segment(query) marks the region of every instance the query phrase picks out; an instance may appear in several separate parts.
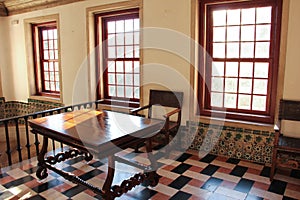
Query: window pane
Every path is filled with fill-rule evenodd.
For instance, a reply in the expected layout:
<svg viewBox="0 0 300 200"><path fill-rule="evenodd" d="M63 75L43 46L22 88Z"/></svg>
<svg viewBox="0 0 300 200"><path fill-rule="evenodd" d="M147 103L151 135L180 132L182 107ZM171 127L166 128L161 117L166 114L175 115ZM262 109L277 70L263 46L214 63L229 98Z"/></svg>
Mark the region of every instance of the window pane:
<svg viewBox="0 0 300 200"><path fill-rule="evenodd" d="M140 97L140 92L139 87L134 87L134 98L139 99Z"/></svg>
<svg viewBox="0 0 300 200"><path fill-rule="evenodd" d="M216 58L224 58L225 56L225 43L214 43L213 46L213 57Z"/></svg>
<svg viewBox="0 0 300 200"><path fill-rule="evenodd" d="M115 79L115 75L110 73L108 75L108 84L116 84Z"/></svg>
<svg viewBox="0 0 300 200"><path fill-rule="evenodd" d="M252 79L240 79L239 82L239 93L246 93L251 94L252 92Z"/></svg>
<svg viewBox="0 0 300 200"><path fill-rule="evenodd" d="M270 40L271 26L272 25L257 25L256 28L256 40L259 41L266 40Z"/></svg>
<svg viewBox="0 0 300 200"><path fill-rule="evenodd" d="M252 77L253 75L253 63L249 62L241 62L240 65L240 77Z"/></svg>
<svg viewBox="0 0 300 200"><path fill-rule="evenodd" d="M237 91L237 85L238 81L237 83L238 79L236 78L225 78L225 92L232 92L236 93Z"/></svg>
<svg viewBox="0 0 300 200"><path fill-rule="evenodd" d="M216 93L212 92L211 95L211 106L216 107L223 107L223 94L221 93Z"/></svg>
<svg viewBox="0 0 300 200"><path fill-rule="evenodd" d="M117 74L116 76L117 80L117 84L120 85L124 85L124 74Z"/></svg>
<svg viewBox="0 0 300 200"><path fill-rule="evenodd" d="M134 35L134 44L139 44L140 43L139 40L140 39L139 36L139 32L135 32Z"/></svg>
<svg viewBox="0 0 300 200"><path fill-rule="evenodd" d="M54 36L53 29L49 29L51 30L48 30L48 39L51 39L49 40L54 39Z"/></svg>
<svg viewBox="0 0 300 200"><path fill-rule="evenodd" d="M241 10L242 14L242 17L241 24L255 24L255 8L252 8L248 9L243 9Z"/></svg>
<svg viewBox="0 0 300 200"><path fill-rule="evenodd" d="M125 36L125 45L133 45L133 34L131 33L126 33Z"/></svg>
<svg viewBox="0 0 300 200"><path fill-rule="evenodd" d="M138 19L134 19L134 30L139 30L140 28L140 20Z"/></svg>
<svg viewBox="0 0 300 200"><path fill-rule="evenodd" d="M116 37L117 45L124 45L124 34L122 33L118 33L120 34L116 34Z"/></svg>
<svg viewBox="0 0 300 200"><path fill-rule="evenodd" d="M129 20L125 20L125 32L130 32L134 30L133 26L135 25L133 24L133 22L134 24L133 19L127 19Z"/></svg>
<svg viewBox="0 0 300 200"><path fill-rule="evenodd" d="M241 58L253 58L254 56L254 43L252 42L244 42L246 43L241 43Z"/></svg>
<svg viewBox="0 0 300 200"><path fill-rule="evenodd" d="M117 33L124 32L124 20L119 20L121 21L116 21L116 31Z"/></svg>
<svg viewBox="0 0 300 200"><path fill-rule="evenodd" d="M257 18L256 23L271 23L271 17L272 7L260 7L262 8L257 8Z"/></svg>
<svg viewBox="0 0 300 200"><path fill-rule="evenodd" d="M117 47L117 58L124 58L124 52L125 54L124 50L125 52L124 46L120 46L122 47Z"/></svg>
<svg viewBox="0 0 300 200"><path fill-rule="evenodd" d="M227 24L230 25L239 25L240 23L240 9L235 9L237 10L228 10L227 13Z"/></svg>
<svg viewBox="0 0 300 200"><path fill-rule="evenodd" d="M217 26L226 25L226 11L224 10L220 11L213 11L213 26Z"/></svg>
<svg viewBox="0 0 300 200"><path fill-rule="evenodd" d="M124 61L125 65L125 72L128 73L132 73L133 72L132 68L133 66L131 65L133 65L132 61Z"/></svg>
<svg viewBox="0 0 300 200"><path fill-rule="evenodd" d="M53 71L54 70L54 66L53 62L49 62L49 71Z"/></svg>
<svg viewBox="0 0 300 200"><path fill-rule="evenodd" d="M49 66L48 63L49 62L44 62L44 70L47 71L48 71L49 68L47 67Z"/></svg>
<svg viewBox="0 0 300 200"><path fill-rule="evenodd" d="M45 84L45 88L46 90L50 90L50 85L48 81L46 81Z"/></svg>
<svg viewBox="0 0 300 200"><path fill-rule="evenodd" d="M116 58L116 54L115 49L114 47L108 47L108 58Z"/></svg>
<svg viewBox="0 0 300 200"><path fill-rule="evenodd" d="M111 96L116 96L116 87L114 86L109 86L108 89L109 87L109 91L108 95Z"/></svg>
<svg viewBox="0 0 300 200"><path fill-rule="evenodd" d="M44 79L48 81L49 79L49 74L50 73L46 72L44 74Z"/></svg>
<svg viewBox="0 0 300 200"><path fill-rule="evenodd" d="M115 62L111 61L108 61L108 72L115 72Z"/></svg>
<svg viewBox="0 0 300 200"><path fill-rule="evenodd" d="M125 97L128 98L133 98L133 88L131 87L125 87Z"/></svg>
<svg viewBox="0 0 300 200"><path fill-rule="evenodd" d="M255 63L255 71L254 76L257 78L268 78L269 72L268 73L269 69L269 63Z"/></svg>
<svg viewBox="0 0 300 200"><path fill-rule="evenodd" d="M49 53L46 49L44 52L44 59L48 60L49 58Z"/></svg>
<svg viewBox="0 0 300 200"><path fill-rule="evenodd" d="M216 42L225 42L225 29L226 31L225 27L215 27L213 31L213 41Z"/></svg>
<svg viewBox="0 0 300 200"><path fill-rule="evenodd" d="M133 85L133 74L125 74L125 85Z"/></svg>
<svg viewBox="0 0 300 200"><path fill-rule="evenodd" d="M223 87L224 83L224 79L222 78L218 78L212 77L212 81L211 85L212 83L211 90L214 91L219 92L223 92L224 90L223 91L224 85Z"/></svg>
<svg viewBox="0 0 300 200"><path fill-rule="evenodd" d="M260 94L265 95L267 94L267 90L268 82L267 80L255 79L254 80L254 89L253 93L256 94Z"/></svg>
<svg viewBox="0 0 300 200"><path fill-rule="evenodd" d="M116 40L115 42L116 39L115 34L109 34L108 37L107 42L108 46L115 46L116 44Z"/></svg>
<svg viewBox="0 0 300 200"><path fill-rule="evenodd" d="M55 72L56 70L58 73L59 69L58 62L56 62L54 64L55 68Z"/></svg>
<svg viewBox="0 0 300 200"><path fill-rule="evenodd" d="M266 96L253 96L253 103L252 108L253 110L262 111L266 111Z"/></svg>
<svg viewBox="0 0 300 200"><path fill-rule="evenodd" d="M139 74L134 74L134 84L135 86L139 86L140 84L140 78Z"/></svg>
<svg viewBox="0 0 300 200"><path fill-rule="evenodd" d="M44 47L44 49L48 49L49 48L48 41L44 41L43 43Z"/></svg>
<svg viewBox="0 0 300 200"><path fill-rule="evenodd" d="M226 71L225 75L228 77L237 77L238 75L238 62L226 62Z"/></svg>
<svg viewBox="0 0 300 200"><path fill-rule="evenodd" d="M254 39L255 27L253 26L242 26L241 29L241 41L254 41Z"/></svg>
<svg viewBox="0 0 300 200"><path fill-rule="evenodd" d="M124 90L125 89L124 86L117 86L117 96L120 97L125 97Z"/></svg>
<svg viewBox="0 0 300 200"><path fill-rule="evenodd" d="M126 46L125 49L125 57L128 58L133 58L133 46Z"/></svg>
<svg viewBox="0 0 300 200"><path fill-rule="evenodd" d="M227 108L236 108L236 98L237 98L236 94L229 94L225 93L224 107Z"/></svg>
<svg viewBox="0 0 300 200"><path fill-rule="evenodd" d="M134 61L134 73L139 73L140 71L140 65L139 61Z"/></svg>
<svg viewBox="0 0 300 200"><path fill-rule="evenodd" d="M224 62L213 62L212 65L212 76L224 76Z"/></svg>
<svg viewBox="0 0 300 200"><path fill-rule="evenodd" d="M227 46L227 58L238 58L239 56L239 43L228 43Z"/></svg>
<svg viewBox="0 0 300 200"><path fill-rule="evenodd" d="M139 50L140 52L139 46L135 45L134 48L134 58L139 58L140 57L140 53Z"/></svg>
<svg viewBox="0 0 300 200"><path fill-rule="evenodd" d="M249 110L251 107L251 96L249 95L239 95L238 106L239 109L245 109Z"/></svg>
<svg viewBox="0 0 300 200"><path fill-rule="evenodd" d="M269 56L270 47L270 43L268 42L257 42L256 44L255 57L258 58L268 58Z"/></svg>
<svg viewBox="0 0 300 200"><path fill-rule="evenodd" d="M120 73L124 72L123 63L123 61L116 61L116 72L122 72Z"/></svg>
<svg viewBox="0 0 300 200"><path fill-rule="evenodd" d="M240 39L240 27L238 26L231 26L233 27L228 27L227 30L227 41L239 41Z"/></svg>
<svg viewBox="0 0 300 200"><path fill-rule="evenodd" d="M48 34L47 30L43 30L42 33L43 36L42 36L44 40L47 40L48 38Z"/></svg>

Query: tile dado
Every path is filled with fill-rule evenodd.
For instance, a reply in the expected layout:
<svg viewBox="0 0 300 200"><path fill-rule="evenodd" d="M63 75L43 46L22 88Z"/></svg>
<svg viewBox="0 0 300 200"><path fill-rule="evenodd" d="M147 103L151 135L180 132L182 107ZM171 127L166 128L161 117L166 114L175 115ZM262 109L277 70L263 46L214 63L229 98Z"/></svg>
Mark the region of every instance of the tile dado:
<svg viewBox="0 0 300 200"><path fill-rule="evenodd" d="M187 136L184 141L183 140L184 145L189 145L185 143L190 143L189 149L197 150L217 155L240 159L248 160L254 162L270 165L272 161L272 155L274 136L274 132L268 131L256 130L240 128L229 126L222 126L189 121L185 131Z"/></svg>
<svg viewBox="0 0 300 200"><path fill-rule="evenodd" d="M46 110L63 106L63 104L56 103L45 101L32 99L28 99L28 102L12 101L5 101L5 97L0 97L0 119L8 118L12 117L25 115L31 113L37 112L39 111Z"/></svg>

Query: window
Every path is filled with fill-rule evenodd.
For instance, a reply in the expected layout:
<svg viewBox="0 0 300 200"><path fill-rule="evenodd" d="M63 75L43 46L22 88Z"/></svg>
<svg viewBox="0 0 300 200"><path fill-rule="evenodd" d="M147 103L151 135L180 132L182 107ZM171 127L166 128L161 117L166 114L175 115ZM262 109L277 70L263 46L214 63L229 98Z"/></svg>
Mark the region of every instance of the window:
<svg viewBox="0 0 300 200"><path fill-rule="evenodd" d="M233 2L231 1L200 1L200 43L204 48L209 56L199 55L204 58L200 64L200 71L203 77L199 77L199 91L198 96L200 103L200 113L206 115L226 113L227 118L269 123L273 123L276 95L278 62L280 34L281 10L281 0L254 0L250 1Z"/></svg>
<svg viewBox="0 0 300 200"><path fill-rule="evenodd" d="M129 102L139 102L140 94L139 88L140 86L140 70L139 37L140 26L138 10L136 9L119 12L114 12L96 15L96 22L98 25L96 36L97 46L102 42L102 50L103 56L98 55L98 58L103 58L103 60L98 60L98 68L100 68L100 63L103 62L103 70L98 69L98 76L100 79L100 71L103 71L103 91L102 96L106 99ZM99 95L100 97L100 91L98 90Z"/></svg>
<svg viewBox="0 0 300 200"><path fill-rule="evenodd" d="M57 27L55 22L50 22L52 23L34 24L32 26L33 33L34 55L35 65L36 89L36 93L39 95L54 96L59 97L60 93L60 81L59 64L58 60L59 56L58 41Z"/></svg>

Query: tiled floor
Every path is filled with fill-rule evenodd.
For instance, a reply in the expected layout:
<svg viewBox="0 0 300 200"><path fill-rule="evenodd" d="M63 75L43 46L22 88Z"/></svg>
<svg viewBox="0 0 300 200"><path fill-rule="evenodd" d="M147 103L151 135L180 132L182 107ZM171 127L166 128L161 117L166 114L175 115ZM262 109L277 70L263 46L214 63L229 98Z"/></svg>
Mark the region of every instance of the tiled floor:
<svg viewBox="0 0 300 200"><path fill-rule="evenodd" d="M162 158L158 160L160 167L158 172L161 177L158 185L154 188L141 186L137 186L133 190L117 199L155 199L159 200L168 199L177 199L181 200L188 199L192 200L201 199L269 199L273 200L282 199L300 199L300 171L277 171L273 182L269 182L269 174L270 168L265 166L235 159L230 159L209 154L203 157L198 155L198 152L188 151L175 159L170 159ZM37 162L33 159L32 161L27 161L10 169L2 169L0 173L0 199L53 199L57 200L64 199L96 199L100 197L89 190L65 180L54 172L50 172L48 177L44 180L38 180L35 175ZM79 157L58 165L66 171L72 172L91 183L101 187L106 176L106 166L105 161L94 160L87 164ZM136 172L136 169L131 168L121 164L117 164L117 173L115 179L114 184L118 184L122 178L131 176L130 172ZM141 162L145 160L141 155L137 157L133 154L131 148L121 152L126 158L135 159Z"/></svg>

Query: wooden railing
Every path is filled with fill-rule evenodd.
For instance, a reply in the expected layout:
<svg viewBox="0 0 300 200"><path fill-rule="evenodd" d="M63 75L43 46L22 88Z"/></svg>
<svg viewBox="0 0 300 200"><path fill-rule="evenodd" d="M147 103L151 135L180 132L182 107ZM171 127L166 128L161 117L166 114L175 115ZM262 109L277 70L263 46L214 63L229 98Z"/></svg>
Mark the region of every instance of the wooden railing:
<svg viewBox="0 0 300 200"><path fill-rule="evenodd" d="M11 165L18 162L29 159L38 155L40 150L40 142L41 138L36 134L30 134L30 128L28 124L28 120L51 115L83 109L93 108L94 109L98 109L100 104L104 101L100 100L96 101L67 106L38 112L22 116L13 117L0 120L0 127L2 130L0 137L2 138L2 143L0 143L0 158L1 160L0 167L10 166ZM51 150L55 151L56 148L64 148L63 144L59 143L53 140Z"/></svg>

